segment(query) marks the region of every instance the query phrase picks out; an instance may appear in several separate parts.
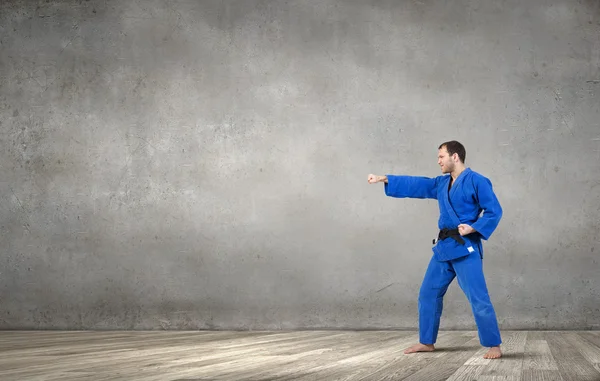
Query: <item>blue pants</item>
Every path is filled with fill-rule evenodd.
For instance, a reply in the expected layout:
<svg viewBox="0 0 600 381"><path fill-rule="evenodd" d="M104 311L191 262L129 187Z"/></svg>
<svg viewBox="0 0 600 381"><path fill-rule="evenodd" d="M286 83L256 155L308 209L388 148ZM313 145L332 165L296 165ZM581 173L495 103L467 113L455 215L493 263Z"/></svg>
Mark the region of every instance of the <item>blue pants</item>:
<svg viewBox="0 0 600 381"><path fill-rule="evenodd" d="M419 331L421 344L434 344L437 338L443 306L443 298L451 282L457 276L459 285L470 303L477 327L481 345L487 347L497 346L501 344L501 339L495 312L489 296L484 277L482 259L479 253L476 251L464 257L448 261L438 261L432 258L427 269L420 291L418 303L419 309Z"/></svg>

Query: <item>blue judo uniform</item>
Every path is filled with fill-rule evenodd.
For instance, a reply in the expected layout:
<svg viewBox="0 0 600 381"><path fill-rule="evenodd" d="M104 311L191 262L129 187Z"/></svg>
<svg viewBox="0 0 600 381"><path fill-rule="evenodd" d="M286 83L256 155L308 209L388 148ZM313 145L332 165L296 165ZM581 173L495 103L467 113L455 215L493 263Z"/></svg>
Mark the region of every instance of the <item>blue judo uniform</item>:
<svg viewBox="0 0 600 381"><path fill-rule="evenodd" d="M433 255L428 267L420 290L418 302L419 310L419 325L420 343L425 344L434 344L437 338L443 305L443 298L451 282L457 277L459 285L470 303L477 327L481 345L491 347L501 345L501 339L495 312L488 293L482 267L483 251L481 239L487 240L496 228L502 216L502 209L495 195L490 180L466 167L450 187L451 175L444 175L433 178L412 176L387 175L388 183L384 184L385 194L390 197L405 198L438 199L440 214L438 223L439 229L456 229L459 224L467 224L472 226L477 232L462 237L438 239L433 248ZM463 243L457 242L462 239Z"/></svg>

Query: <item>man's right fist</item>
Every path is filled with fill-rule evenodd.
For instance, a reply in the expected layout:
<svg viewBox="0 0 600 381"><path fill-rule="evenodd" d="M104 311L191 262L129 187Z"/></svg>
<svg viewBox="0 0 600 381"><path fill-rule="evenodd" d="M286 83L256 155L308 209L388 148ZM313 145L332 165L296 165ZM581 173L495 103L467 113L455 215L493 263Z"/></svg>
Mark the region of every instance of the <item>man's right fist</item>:
<svg viewBox="0 0 600 381"><path fill-rule="evenodd" d="M373 183L377 183L379 180L379 176L377 176L373 174L369 174L368 177L368 183L373 184Z"/></svg>

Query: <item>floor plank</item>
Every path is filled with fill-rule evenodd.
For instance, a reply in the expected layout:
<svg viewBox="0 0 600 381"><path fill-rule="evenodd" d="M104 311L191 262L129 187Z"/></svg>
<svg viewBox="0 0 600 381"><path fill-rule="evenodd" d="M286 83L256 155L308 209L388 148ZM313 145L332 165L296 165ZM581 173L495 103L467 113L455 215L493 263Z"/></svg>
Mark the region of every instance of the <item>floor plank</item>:
<svg viewBox="0 0 600 381"><path fill-rule="evenodd" d="M599 347L600 349L600 335L598 335L598 332L589 332L589 331L585 333L581 332L578 333L581 338L586 341L592 344L594 348L598 349ZM587 360L594 361L593 364L596 370L600 371L600 360L590 357L589 356Z"/></svg>
<svg viewBox="0 0 600 381"><path fill-rule="evenodd" d="M534 369L524 369L522 373L522 381L562 381L564 380L558 371L554 370L554 371L550 370Z"/></svg>
<svg viewBox="0 0 600 381"><path fill-rule="evenodd" d="M560 374L565 381L596 381L600 380L600 373L579 351L577 347L571 343L570 336L577 334L574 332L547 332L546 336L552 354L557 363Z"/></svg>
<svg viewBox="0 0 600 381"><path fill-rule="evenodd" d="M524 353L523 366L522 364L523 371L536 370L558 371L558 366L552 354L549 346L547 340L529 340L528 338L525 348Z"/></svg>

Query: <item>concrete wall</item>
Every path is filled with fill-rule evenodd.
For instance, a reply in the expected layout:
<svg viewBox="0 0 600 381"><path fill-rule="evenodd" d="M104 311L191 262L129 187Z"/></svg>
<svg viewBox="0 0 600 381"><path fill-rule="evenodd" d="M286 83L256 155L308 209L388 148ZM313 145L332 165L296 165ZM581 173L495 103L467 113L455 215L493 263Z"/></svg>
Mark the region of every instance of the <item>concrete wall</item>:
<svg viewBox="0 0 600 381"><path fill-rule="evenodd" d="M600 324L600 280L600 3L596 1L346 1L2 1L0 5L0 328L105 329L188 329L417 328L417 293L430 255L438 214L436 201L386 199L381 184L368 185L367 173L438 176L437 145L455 138L467 146L467 165L491 179L506 214L485 249L485 272L502 329L535 328L598 328ZM475 329L465 297L455 282L447 295L441 328Z"/></svg>

